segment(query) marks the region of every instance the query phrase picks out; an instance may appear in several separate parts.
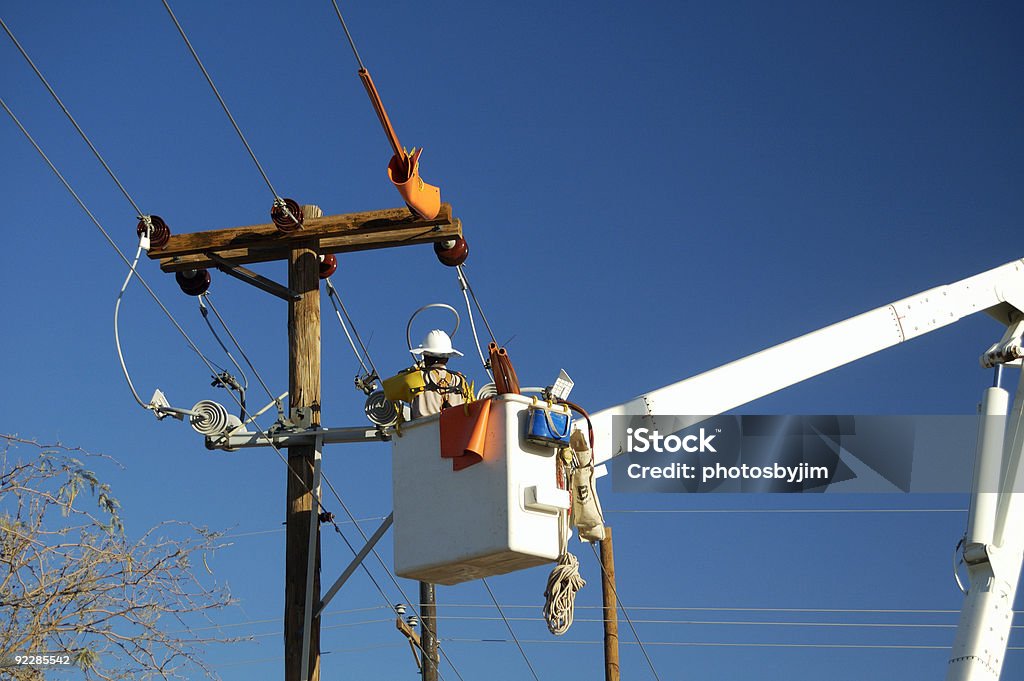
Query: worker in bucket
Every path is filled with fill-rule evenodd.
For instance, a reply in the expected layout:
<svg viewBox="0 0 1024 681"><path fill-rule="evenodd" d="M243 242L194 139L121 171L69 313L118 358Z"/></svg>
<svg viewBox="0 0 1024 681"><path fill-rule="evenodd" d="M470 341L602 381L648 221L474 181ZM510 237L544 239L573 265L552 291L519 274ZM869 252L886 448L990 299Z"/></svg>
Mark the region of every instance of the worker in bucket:
<svg viewBox="0 0 1024 681"><path fill-rule="evenodd" d="M448 359L453 356L462 356L461 352L453 348L451 338L444 330L435 329L428 332L421 345L416 348L411 349L411 353L422 360L421 373L425 384L423 390L415 394L411 403L411 418L416 419L428 415L440 413L442 409L463 404L471 399L469 383L462 374L446 367Z"/></svg>

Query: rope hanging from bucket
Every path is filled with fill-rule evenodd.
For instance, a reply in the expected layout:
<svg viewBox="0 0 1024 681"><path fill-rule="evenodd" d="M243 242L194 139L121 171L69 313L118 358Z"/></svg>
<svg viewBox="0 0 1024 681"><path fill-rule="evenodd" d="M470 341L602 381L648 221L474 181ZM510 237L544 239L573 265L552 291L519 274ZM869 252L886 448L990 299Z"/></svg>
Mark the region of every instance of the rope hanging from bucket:
<svg viewBox="0 0 1024 681"><path fill-rule="evenodd" d="M568 550L569 528L569 512L563 509L559 514L559 555L556 566L552 570L548 578L544 593L545 601L543 613L549 631L556 636L566 633L573 623L575 598L578 591L586 585L586 581L580 576L579 559ZM557 465L561 486L565 480L564 463L560 459Z"/></svg>

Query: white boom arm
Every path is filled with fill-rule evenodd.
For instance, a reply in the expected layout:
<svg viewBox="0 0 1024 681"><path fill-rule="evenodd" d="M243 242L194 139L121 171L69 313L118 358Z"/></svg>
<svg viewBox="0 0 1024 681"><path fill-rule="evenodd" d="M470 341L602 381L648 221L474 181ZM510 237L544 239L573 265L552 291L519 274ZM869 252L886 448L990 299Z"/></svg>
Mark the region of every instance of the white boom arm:
<svg viewBox="0 0 1024 681"><path fill-rule="evenodd" d="M1024 260L1017 260L955 283L931 289L826 327L640 396L622 404L591 414L595 435L595 463L599 464L625 451L625 443L613 439L612 416L679 415L716 415L879 351L954 323L971 314L986 311L1005 324L1015 321L1024 309Z"/></svg>
<svg viewBox="0 0 1024 681"><path fill-rule="evenodd" d="M832 325L593 414L591 418L595 436L595 463L601 463L626 451L625 443L614 439L613 416L712 416L723 412L907 340L943 327L982 310L1008 325L1007 333L981 357L985 367L1014 362L1024 355L1021 337L1024 332L1024 261L1018 260L966 279L926 291ZM1000 388L991 388L984 394L969 529L963 553L971 584L964 602L946 677L947 681L997 681L1001 674L1013 618L1013 604L1024 562L1024 499L1024 486L1024 378L1022 374L1007 425L1008 394Z"/></svg>

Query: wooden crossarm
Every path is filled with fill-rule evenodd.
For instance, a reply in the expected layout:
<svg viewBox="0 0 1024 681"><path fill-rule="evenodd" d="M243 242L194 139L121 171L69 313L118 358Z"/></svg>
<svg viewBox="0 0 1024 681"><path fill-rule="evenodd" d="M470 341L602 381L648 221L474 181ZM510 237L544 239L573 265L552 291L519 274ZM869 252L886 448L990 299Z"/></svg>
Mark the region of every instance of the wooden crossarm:
<svg viewBox="0 0 1024 681"><path fill-rule="evenodd" d="M413 216L407 208L390 209L328 216L307 219L300 230L283 234L273 223L172 235L164 247L151 249L148 254L151 259L159 259L162 271L169 272L200 268L216 267L217 263L206 254L212 253L236 265L287 259L295 244L313 242L321 254L366 250L436 242L455 238L462 235L461 222L452 216L451 205L446 203L436 218L427 221Z"/></svg>

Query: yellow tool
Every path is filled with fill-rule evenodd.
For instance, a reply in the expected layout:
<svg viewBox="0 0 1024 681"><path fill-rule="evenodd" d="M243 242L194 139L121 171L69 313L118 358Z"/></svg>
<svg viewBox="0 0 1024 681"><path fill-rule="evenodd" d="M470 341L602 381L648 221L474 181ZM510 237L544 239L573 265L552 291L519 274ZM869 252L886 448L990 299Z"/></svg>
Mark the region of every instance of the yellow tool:
<svg viewBox="0 0 1024 681"><path fill-rule="evenodd" d="M411 403L416 394L423 391L426 385L421 369L415 366L404 370L395 375L383 381L383 390L387 399L394 402L399 401Z"/></svg>

